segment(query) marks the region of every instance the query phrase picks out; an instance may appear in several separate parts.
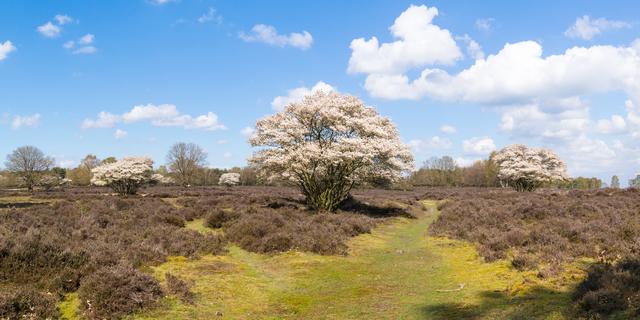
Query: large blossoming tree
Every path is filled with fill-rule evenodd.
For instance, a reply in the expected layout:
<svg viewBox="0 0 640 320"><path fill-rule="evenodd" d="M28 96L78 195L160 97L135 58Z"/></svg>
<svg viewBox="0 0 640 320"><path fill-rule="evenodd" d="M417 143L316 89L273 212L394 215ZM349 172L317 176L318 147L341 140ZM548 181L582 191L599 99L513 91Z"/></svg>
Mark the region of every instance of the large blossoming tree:
<svg viewBox="0 0 640 320"><path fill-rule="evenodd" d="M250 162L256 165L267 178L287 179L296 183L304 195L309 206L317 210L334 211L349 195L352 188L362 182L382 179L392 181L398 179L403 173L413 168L413 158L408 148L401 142L396 128L389 119L381 116L372 108L364 105L357 97L330 92L319 91L304 98L302 102L289 104L283 111L259 120L256 125L256 130L250 140L252 146L262 148L254 154Z"/></svg>
<svg viewBox="0 0 640 320"><path fill-rule="evenodd" d="M153 161L145 157L127 157L112 163L104 164L92 169L93 177L90 182L95 185L106 186L111 187L117 193L121 195L131 195L135 194L140 186L152 181L153 171Z"/></svg>
<svg viewBox="0 0 640 320"><path fill-rule="evenodd" d="M493 156L493 160L498 167L498 179L505 184L519 191L531 191L539 187L545 183L567 180L568 176L566 170L566 165L556 154L549 150L540 148L528 148L527 146L519 144L516 144L505 147Z"/></svg>

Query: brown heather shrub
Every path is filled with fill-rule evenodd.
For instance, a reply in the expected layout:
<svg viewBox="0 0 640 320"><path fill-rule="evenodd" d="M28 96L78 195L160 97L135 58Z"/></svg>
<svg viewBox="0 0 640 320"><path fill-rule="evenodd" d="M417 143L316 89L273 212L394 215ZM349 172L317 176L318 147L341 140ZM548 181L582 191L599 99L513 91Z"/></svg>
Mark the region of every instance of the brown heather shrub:
<svg viewBox="0 0 640 320"><path fill-rule="evenodd" d="M158 283L154 278L139 271L127 264L118 264L118 265L101 268L95 272L83 279L78 293L85 316L90 319L118 319L123 316L131 313L136 310L152 306L158 299L162 297L162 291Z"/></svg>
<svg viewBox="0 0 640 320"><path fill-rule="evenodd" d="M212 228L219 228L223 227L225 223L229 222L229 221L237 219L240 215L235 212L236 211L230 210L232 211L222 209L218 209L209 213L206 217L206 226Z"/></svg>
<svg viewBox="0 0 640 320"><path fill-rule="evenodd" d="M480 192L459 192L440 204L441 213L436 222L429 228L433 234L471 241L477 244L479 253L488 261L505 258L508 252L513 252L516 259L514 266L529 268L540 263L560 264L581 257L588 257L610 261L629 256L635 251L640 241L640 191L607 189L596 191L569 191L541 190L534 193L498 192L494 191Z"/></svg>
<svg viewBox="0 0 640 320"><path fill-rule="evenodd" d="M59 316L56 306L56 298L52 296L37 291L31 288L21 288L14 291L11 290L0 292L0 319L8 319L12 320L25 319L57 319Z"/></svg>
<svg viewBox="0 0 640 320"><path fill-rule="evenodd" d="M640 315L640 259L637 258L633 259L627 259L614 264L606 263L593 265L589 270L587 278L577 287L573 295L573 299L584 314L591 318L605 318L614 313L623 313L624 318L632 318L637 319Z"/></svg>
<svg viewBox="0 0 640 320"><path fill-rule="evenodd" d="M346 213L336 214L312 214L308 212L301 212L288 209L277 209L263 208L254 213L245 213L226 226L225 233L228 239L246 250L259 253L282 252L290 250L307 251L322 254L346 254L346 240L361 233L369 233L375 224L374 219L363 215Z"/></svg>
<svg viewBox="0 0 640 320"><path fill-rule="evenodd" d="M204 217L210 226L224 228L225 234L235 243L252 252L280 252L290 250L299 250L327 254L345 254L347 250L346 241L351 237L370 231L376 223L395 216L411 216L398 205L416 205L424 190L416 190L409 192L378 190L357 190L353 192L355 199L346 203L337 214L316 214L306 209L303 198L296 189L281 187L239 187L231 189L212 187L197 187L186 189L178 187L154 187L141 190L142 195L123 198L111 196L108 188L70 187L64 192L35 193L34 198L57 200L52 205L33 205L27 202L24 207L13 209L0 209L0 284L15 287L33 287L36 291L24 293L18 301L28 301L21 305L43 304L40 292L52 292L47 297L57 301L66 293L79 290L83 301L90 300L91 306L83 302L88 318L115 318L133 311L137 308L151 306L158 296L157 282L136 271L137 267L163 263L169 255L196 257L201 254L221 254L225 252L226 238L215 234L201 234L193 230L184 228L185 222ZM173 283L168 290L179 296L186 292L181 281L166 280ZM1 195L25 195L0 190ZM133 301L124 301L131 296L135 297ZM170 202L162 198L176 198Z"/></svg>

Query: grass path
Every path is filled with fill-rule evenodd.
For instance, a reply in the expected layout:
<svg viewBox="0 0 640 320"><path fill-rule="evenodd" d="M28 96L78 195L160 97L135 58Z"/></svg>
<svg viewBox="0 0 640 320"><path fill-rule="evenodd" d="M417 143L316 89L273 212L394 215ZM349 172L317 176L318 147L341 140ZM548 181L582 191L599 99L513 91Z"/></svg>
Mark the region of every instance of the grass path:
<svg viewBox="0 0 640 320"><path fill-rule="evenodd" d="M581 276L579 271L570 268L563 278L544 281L538 279L533 272L525 273L515 271L504 261L486 264L478 257L474 248L462 242L426 236L427 228L437 215L434 202L423 202L427 210L419 213L418 219L401 218L377 227L371 234L362 235L350 240L350 255L343 257L294 252L271 256L250 253L233 246L227 256L205 256L197 261L175 256L166 263L152 269L153 274L163 281L165 272L170 272L193 283L197 299L194 305L184 304L171 297L164 299L159 308L134 317L140 319L406 319L564 319L565 308L569 303L569 285Z"/></svg>

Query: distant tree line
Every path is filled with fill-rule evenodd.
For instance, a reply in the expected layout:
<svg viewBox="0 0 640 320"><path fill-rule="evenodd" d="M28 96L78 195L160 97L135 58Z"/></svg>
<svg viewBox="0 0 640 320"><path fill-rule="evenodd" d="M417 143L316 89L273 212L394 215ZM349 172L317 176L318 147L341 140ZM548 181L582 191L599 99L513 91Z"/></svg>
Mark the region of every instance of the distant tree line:
<svg viewBox="0 0 640 320"><path fill-rule="evenodd" d="M410 185L417 186L444 187L505 187L508 185L499 179L498 174L498 166L494 160L496 152L493 152L487 159L479 160L468 166L460 166L451 156L433 157L425 161L420 169L414 172L407 180ZM558 180L541 184L540 187L553 187L565 189L578 189L583 190L604 188L604 183L599 179L595 177L576 177L563 180ZM610 187L615 188L620 188L619 178L613 175ZM629 182L630 187L636 186L640 187L640 177Z"/></svg>
<svg viewBox="0 0 640 320"><path fill-rule="evenodd" d="M7 157L4 171L0 171L0 187L22 187L32 190L37 187L46 190L65 185L90 186L93 175L92 171L99 166L114 163L118 160L113 155L100 160L95 154L89 154L82 159L76 168L63 168L53 166L53 159L43 154L37 147L25 146L17 149ZM386 180L372 179L366 181L361 186L379 188L424 186L437 187L504 187L508 186L498 176L499 168L495 161L496 152L493 152L487 159L479 160L468 166L462 166L450 156L433 157L425 161L422 166L399 183L393 184ZM221 177L226 173L238 173L238 185L288 185L292 183L285 179L265 179L259 175L259 171L255 166L235 167L228 169L206 167L206 152L194 143L176 143L170 149L166 158L166 164L154 169L153 173L169 178L177 185L186 186L209 186L220 185ZM575 177L541 184L540 186L567 189L596 189L608 186L596 177ZM629 180L629 187L640 188L640 174L636 178ZM614 175L608 187L620 188L620 178Z"/></svg>

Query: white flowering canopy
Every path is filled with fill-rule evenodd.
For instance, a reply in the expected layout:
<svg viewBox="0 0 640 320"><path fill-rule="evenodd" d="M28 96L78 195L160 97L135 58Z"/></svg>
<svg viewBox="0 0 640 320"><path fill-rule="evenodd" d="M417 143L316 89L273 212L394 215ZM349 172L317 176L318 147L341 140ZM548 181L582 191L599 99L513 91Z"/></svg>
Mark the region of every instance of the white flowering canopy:
<svg viewBox="0 0 640 320"><path fill-rule="evenodd" d="M240 182L240 174L238 173L231 172L229 173L225 173L220 176L218 184L220 185L229 186L227 187L238 185Z"/></svg>
<svg viewBox="0 0 640 320"><path fill-rule="evenodd" d="M92 184L100 186L111 186L117 193L124 194L135 194L139 186L151 181L153 173L153 162L150 158L142 157L126 157L115 162L102 165L92 169L93 176L91 180Z"/></svg>
<svg viewBox="0 0 640 320"><path fill-rule="evenodd" d="M156 183L163 185L168 185L176 183L174 182L176 181L172 178L168 176L164 176L164 175L158 173L154 173L150 178L151 182Z"/></svg>
<svg viewBox="0 0 640 320"><path fill-rule="evenodd" d="M544 183L556 181L562 181L568 179L567 171L565 163L554 153L548 149L538 148L528 148L527 146L519 144L516 144L505 147L493 156L493 161L498 165L498 178L504 182L520 191L530 191Z"/></svg>
<svg viewBox="0 0 640 320"><path fill-rule="evenodd" d="M413 169L413 157L407 146L400 141L398 132L393 124L388 118L380 116L374 108L366 106L357 97L331 92L318 91L306 97L302 102L289 104L283 111L259 120L256 125L256 130L250 141L253 146L263 148L254 154L250 161L258 166L268 178L288 179L295 182L300 186L308 201L313 207L332 211L347 197L350 190L354 185L372 179L382 179L393 181L399 178L402 173Z"/></svg>

